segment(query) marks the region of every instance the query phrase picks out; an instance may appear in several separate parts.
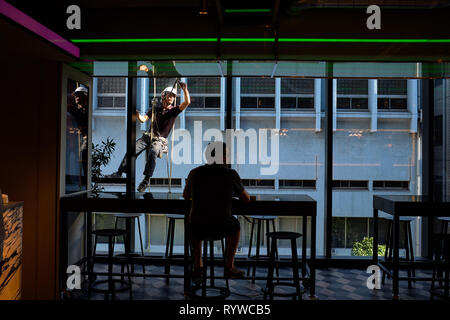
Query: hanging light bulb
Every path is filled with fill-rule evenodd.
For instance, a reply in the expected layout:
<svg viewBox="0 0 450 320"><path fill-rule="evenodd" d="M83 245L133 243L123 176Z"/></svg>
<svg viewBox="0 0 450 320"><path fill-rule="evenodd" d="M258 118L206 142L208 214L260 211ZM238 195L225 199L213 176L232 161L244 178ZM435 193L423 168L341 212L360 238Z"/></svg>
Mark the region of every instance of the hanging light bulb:
<svg viewBox="0 0 450 320"><path fill-rule="evenodd" d="M149 69L145 64L143 64L139 66L139 70L142 71L144 71L148 73Z"/></svg>
<svg viewBox="0 0 450 320"><path fill-rule="evenodd" d="M206 15L208 14L207 7L207 0L202 0L201 3L201 8L199 12L199 14Z"/></svg>

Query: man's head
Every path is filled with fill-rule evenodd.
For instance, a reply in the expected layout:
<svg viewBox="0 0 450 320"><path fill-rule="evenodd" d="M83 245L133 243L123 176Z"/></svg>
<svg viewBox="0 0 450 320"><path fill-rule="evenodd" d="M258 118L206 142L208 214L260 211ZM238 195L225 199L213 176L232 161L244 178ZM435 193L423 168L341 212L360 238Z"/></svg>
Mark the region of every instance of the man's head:
<svg viewBox="0 0 450 320"><path fill-rule="evenodd" d="M167 87L162 91L161 95L163 103L164 106L168 106L172 105L176 96L177 92L176 88L171 87Z"/></svg>
<svg viewBox="0 0 450 320"><path fill-rule="evenodd" d="M222 164L226 165L227 163L227 147L225 143L221 141L216 141L209 144L208 145L205 152L205 156L208 164Z"/></svg>
<svg viewBox="0 0 450 320"><path fill-rule="evenodd" d="M79 86L72 94L75 100L75 103L78 105L86 106L87 104L88 91L86 87L82 86Z"/></svg>

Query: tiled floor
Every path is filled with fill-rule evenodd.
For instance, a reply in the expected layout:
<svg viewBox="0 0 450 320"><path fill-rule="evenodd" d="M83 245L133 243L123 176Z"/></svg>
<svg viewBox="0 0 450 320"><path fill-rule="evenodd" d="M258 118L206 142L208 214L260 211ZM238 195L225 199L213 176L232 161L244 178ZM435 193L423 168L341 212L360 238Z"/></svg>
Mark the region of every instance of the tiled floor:
<svg viewBox="0 0 450 320"><path fill-rule="evenodd" d="M349 269L319 269L316 275L316 295L319 300L389 300L393 297L391 293L392 285L391 279L387 279L381 290L369 290L366 285L368 275L365 270ZM133 300L184 300L183 278L172 278L168 286L164 278L152 277L136 277L132 279L133 287ZM257 280L253 285L250 279L229 280L231 294L229 300L263 300L263 293L261 289L265 287L265 280ZM408 288L408 281L400 281L400 300L430 300L429 288L431 283L420 281L412 283L412 288ZM163 273L163 266L146 266L146 273ZM280 271L280 277L291 277L291 270L283 267ZM416 277L430 277L431 271L422 271L416 270ZM121 300L129 299L129 292L117 293L116 299ZM183 271L183 266L172 266L172 273L181 275ZM87 299L86 289L84 289L75 296L81 299ZM257 268L257 276L266 276L266 268ZM104 295L96 293L92 295L91 299L104 299ZM280 287L277 292L292 290L294 288ZM106 266L100 266L95 269L101 272L106 271ZM309 292L303 292L303 299L310 299ZM216 272L219 276L223 275L223 269L217 268ZM224 285L224 280L218 279L215 284ZM141 272L140 266L136 266L136 272ZM275 299L292 299L288 298L275 297Z"/></svg>

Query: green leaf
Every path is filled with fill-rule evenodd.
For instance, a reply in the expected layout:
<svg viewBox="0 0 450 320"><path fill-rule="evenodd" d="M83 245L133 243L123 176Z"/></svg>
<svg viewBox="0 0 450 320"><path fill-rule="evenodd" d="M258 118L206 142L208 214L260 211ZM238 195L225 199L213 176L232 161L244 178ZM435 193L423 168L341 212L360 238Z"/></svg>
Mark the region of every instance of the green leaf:
<svg viewBox="0 0 450 320"><path fill-rule="evenodd" d="M355 242L352 248L351 255L354 256L372 256L373 254L373 237L365 237L360 241ZM385 254L386 246L384 245L378 245L378 255L381 256Z"/></svg>

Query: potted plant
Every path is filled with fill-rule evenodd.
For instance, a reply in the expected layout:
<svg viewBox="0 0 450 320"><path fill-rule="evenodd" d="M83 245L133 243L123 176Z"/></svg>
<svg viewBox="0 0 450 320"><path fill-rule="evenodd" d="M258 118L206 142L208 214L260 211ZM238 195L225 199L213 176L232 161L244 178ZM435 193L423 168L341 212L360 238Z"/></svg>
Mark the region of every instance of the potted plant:
<svg viewBox="0 0 450 320"><path fill-rule="evenodd" d="M104 176L101 171L102 167L107 166L110 161L112 153L115 151L116 142L112 138L108 137L105 142L104 140L99 144L92 144L92 166L91 170L92 174L92 187L91 191L95 194L105 189L98 185L99 179Z"/></svg>
<svg viewBox="0 0 450 320"><path fill-rule="evenodd" d="M360 241L356 241L353 245L351 253L352 256L372 256L373 254L373 237L365 237ZM385 254L386 246L387 245L378 245L378 255L381 256Z"/></svg>

